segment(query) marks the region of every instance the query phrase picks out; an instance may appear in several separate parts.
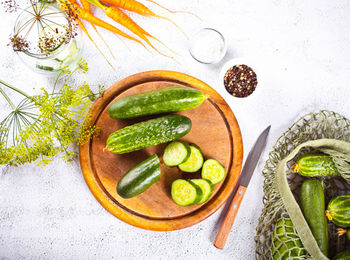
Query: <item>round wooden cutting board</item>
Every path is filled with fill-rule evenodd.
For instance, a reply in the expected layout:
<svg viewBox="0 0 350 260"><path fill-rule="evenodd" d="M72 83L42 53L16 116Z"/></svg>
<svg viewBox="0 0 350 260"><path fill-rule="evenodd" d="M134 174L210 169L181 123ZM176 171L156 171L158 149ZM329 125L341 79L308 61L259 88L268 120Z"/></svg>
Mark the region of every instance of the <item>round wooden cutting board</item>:
<svg viewBox="0 0 350 260"><path fill-rule="evenodd" d="M95 102L91 109L92 119L90 124L95 124L100 130L99 136L80 146L80 162L84 177L91 191L101 205L118 218L132 225L149 230L166 231L184 228L200 222L212 214L223 205L232 192L237 182L241 169L243 152L242 139L239 127L235 117L228 105L221 96L210 87L198 79L181 73L169 71L150 71L133 75L118 82L105 91L102 97ZM210 96L201 105L193 109L177 113L189 117L192 122L192 130L180 140L198 145L201 149L205 158L213 158L217 160L225 167L227 174L225 180L214 187L214 193L205 204L186 207L177 206L172 200L170 195L171 183L175 180L181 178L187 179L200 178L200 173L183 173L176 167L166 167L161 160L161 179L143 193L130 199L123 199L116 193L116 186L121 177L131 168L156 152L161 159L166 144L151 147L135 152L119 155L104 150L108 136L115 131L133 123L152 118L156 116L124 120L117 120L109 117L107 109L111 103L119 98L172 85L182 85L198 89Z"/></svg>

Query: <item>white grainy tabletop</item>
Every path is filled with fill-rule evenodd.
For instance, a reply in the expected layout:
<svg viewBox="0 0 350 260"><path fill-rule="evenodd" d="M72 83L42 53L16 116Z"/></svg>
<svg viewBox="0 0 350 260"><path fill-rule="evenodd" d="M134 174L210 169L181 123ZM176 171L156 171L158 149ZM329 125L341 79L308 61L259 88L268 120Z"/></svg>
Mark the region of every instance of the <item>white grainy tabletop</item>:
<svg viewBox="0 0 350 260"><path fill-rule="evenodd" d="M261 213L263 180L261 173L268 152L278 137L301 115L323 109L333 110L350 118L349 88L350 76L350 2L346 0L329 1L325 0L294 1L288 0L247 0L243 1L233 0L191 0L157 0L172 9L193 11L205 19L202 23L189 16L179 14L170 16L190 34L204 26L214 27L224 34L228 43L228 52L223 62L235 57L251 58L249 65L259 68L258 80L263 84L258 85L256 93L247 99L241 100L230 97L218 83L218 77L222 63L215 65L202 65L193 60L188 54L184 37L168 23L160 20L132 15L143 27L183 54L181 66L155 53L149 53L135 44L128 42L131 52L111 33L103 31L116 56L114 63L117 71L112 71L90 42L86 41L83 56L87 61L90 69L87 75L76 77L76 80L86 80L95 90L100 83L107 87L126 76L139 72L157 69L185 72L206 82L223 95L236 115L242 131L246 156L257 136L268 124L272 125L269 141L251 182L225 249L221 251L212 245L216 232L215 227L220 214L220 210L203 222L187 229L170 232L152 232L132 227L109 214L93 197L83 179L78 160L67 165L57 158L47 167L38 167L31 165L16 168L0 167L0 258L9 259L33 258L38 259L248 259L254 259L254 236L258 217ZM51 85L53 80L41 75L35 74L25 67L7 44L16 15L5 13L1 7L0 46L0 78L29 92ZM8 109L5 101L0 99L0 110Z"/></svg>

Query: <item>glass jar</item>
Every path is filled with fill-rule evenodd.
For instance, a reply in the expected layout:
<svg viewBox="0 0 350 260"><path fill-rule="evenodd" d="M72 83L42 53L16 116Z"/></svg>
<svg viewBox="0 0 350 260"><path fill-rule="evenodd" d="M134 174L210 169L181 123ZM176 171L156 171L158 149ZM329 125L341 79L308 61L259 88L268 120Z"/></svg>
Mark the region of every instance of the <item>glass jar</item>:
<svg viewBox="0 0 350 260"><path fill-rule="evenodd" d="M82 39L81 34L77 27L72 24L65 12L58 8L55 4L45 3L37 3L23 10L17 18L14 28L14 37L18 37L24 44L24 48L17 51L20 58L26 65L35 71L43 73L50 74L60 71L60 69L67 66L72 67L80 57L82 46Z"/></svg>

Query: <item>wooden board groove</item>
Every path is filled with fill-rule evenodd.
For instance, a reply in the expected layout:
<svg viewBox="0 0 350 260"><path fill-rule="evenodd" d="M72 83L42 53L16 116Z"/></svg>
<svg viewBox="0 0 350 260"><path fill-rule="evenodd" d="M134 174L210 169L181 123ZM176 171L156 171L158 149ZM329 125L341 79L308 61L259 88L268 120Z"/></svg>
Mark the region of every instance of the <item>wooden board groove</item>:
<svg viewBox="0 0 350 260"><path fill-rule="evenodd" d="M181 229L197 223L205 219L219 209L228 198L237 182L241 169L243 152L242 139L239 127L234 115L228 105L218 93L200 80L181 73L169 71L150 71L133 75L118 82L104 92L102 97L97 100L91 109L92 118L91 123L101 127L101 135L87 143L80 146L80 161L83 175L88 186L95 197L110 213L129 224L145 229L163 231ZM109 134L124 126L147 118L132 120L115 120L108 117L107 106L115 99L124 96L175 84L182 85L199 89L210 96L202 105L194 109L178 113L190 117L193 122L192 131L182 139L189 142L196 142L203 149L204 155L215 159L220 158L227 171L227 176L223 182L215 186L215 193L209 201L200 206L180 207L172 202L170 196L170 183L177 178L192 178L199 177L199 174L183 174L175 167L167 167L162 163L162 178L145 192L132 199L124 200L116 194L115 188L118 181L125 171L155 152L161 157L165 144L148 148L124 155L116 155L109 152L102 152L105 141Z"/></svg>

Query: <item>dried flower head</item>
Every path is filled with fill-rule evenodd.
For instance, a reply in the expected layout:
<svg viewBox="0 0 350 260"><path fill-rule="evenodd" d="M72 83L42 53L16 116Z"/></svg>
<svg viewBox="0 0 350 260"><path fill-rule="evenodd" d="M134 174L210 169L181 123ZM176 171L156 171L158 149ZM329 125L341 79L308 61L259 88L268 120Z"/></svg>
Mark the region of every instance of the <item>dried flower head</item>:
<svg viewBox="0 0 350 260"><path fill-rule="evenodd" d="M67 17L67 14L60 10L55 6L50 4L47 0L36 1L34 0L30 0L31 6L25 9L20 15L15 27L15 35L10 38L10 44L16 52L28 51L34 54L50 54L62 45L62 44L70 42L71 40L76 34L75 28L70 21L71 17ZM10 2L14 0L6 0ZM15 4L7 4L12 6ZM26 40L30 38L30 42Z"/></svg>
<svg viewBox="0 0 350 260"><path fill-rule="evenodd" d="M1 3L3 6L6 12L13 13L11 12L16 12L18 10L19 6L16 2L15 0L4 0L6 1L2 1Z"/></svg>
<svg viewBox="0 0 350 260"><path fill-rule="evenodd" d="M77 12L77 8L71 2L64 0L60 0L59 2L58 0L61 9L65 11L66 15L72 20L74 20L78 19Z"/></svg>
<svg viewBox="0 0 350 260"><path fill-rule="evenodd" d="M30 45L30 43L25 39L17 35L15 35L10 37L10 43L7 45L10 45L16 53L17 52L23 52L28 50Z"/></svg>

